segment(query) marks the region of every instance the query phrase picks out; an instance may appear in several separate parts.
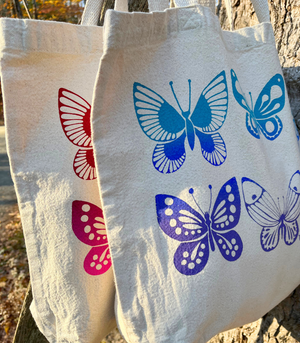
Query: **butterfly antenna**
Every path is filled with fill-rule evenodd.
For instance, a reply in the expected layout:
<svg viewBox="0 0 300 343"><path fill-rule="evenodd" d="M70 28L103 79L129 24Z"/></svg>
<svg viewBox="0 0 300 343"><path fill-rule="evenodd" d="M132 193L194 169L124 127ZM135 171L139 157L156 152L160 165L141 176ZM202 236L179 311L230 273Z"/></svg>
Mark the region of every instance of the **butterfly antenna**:
<svg viewBox="0 0 300 343"><path fill-rule="evenodd" d="M190 79L188 80L189 86L189 110L188 110L190 114L191 104L191 80Z"/></svg>
<svg viewBox="0 0 300 343"><path fill-rule="evenodd" d="M210 200L209 209L208 213L210 213L212 201L212 187L210 184L208 187L210 190Z"/></svg>
<svg viewBox="0 0 300 343"><path fill-rule="evenodd" d="M194 190L195 189L191 188L189 190L190 195L191 194L194 201L196 205L199 209L202 215L205 216L204 213L196 201L194 195L193 196Z"/></svg>
<svg viewBox="0 0 300 343"><path fill-rule="evenodd" d="M173 81L170 81L169 83L174 97L180 110L181 110L182 113L183 111L179 103L173 88Z"/></svg>

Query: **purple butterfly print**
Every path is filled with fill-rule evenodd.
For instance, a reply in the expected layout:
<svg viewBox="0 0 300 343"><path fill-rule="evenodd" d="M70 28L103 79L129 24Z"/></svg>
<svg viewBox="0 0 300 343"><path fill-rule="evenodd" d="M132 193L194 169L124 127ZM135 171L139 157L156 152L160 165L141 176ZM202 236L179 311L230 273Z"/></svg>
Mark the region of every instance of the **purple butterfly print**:
<svg viewBox="0 0 300 343"><path fill-rule="evenodd" d="M177 270L184 275L194 275L202 271L208 262L210 250L215 251L216 244L224 259L231 262L235 261L241 256L243 249L243 243L238 233L233 229L237 226L240 216L241 206L240 195L236 179L234 176L224 184L220 190L215 203L211 215L209 211L204 213L197 204L200 212L196 211L184 201L177 197L169 195L161 194L156 195L156 205L158 222L161 229L171 238L181 242L174 255L174 263ZM193 188L189 191L193 198ZM210 190L213 188L209 186Z"/></svg>

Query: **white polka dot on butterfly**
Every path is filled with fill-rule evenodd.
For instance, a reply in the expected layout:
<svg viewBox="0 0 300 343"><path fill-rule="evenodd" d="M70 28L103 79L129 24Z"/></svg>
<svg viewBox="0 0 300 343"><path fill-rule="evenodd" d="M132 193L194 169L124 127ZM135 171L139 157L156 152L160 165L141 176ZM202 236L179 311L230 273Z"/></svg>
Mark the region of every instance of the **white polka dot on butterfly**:
<svg viewBox="0 0 300 343"><path fill-rule="evenodd" d="M97 260L98 259L98 255L94 255L93 258L93 260Z"/></svg>
<svg viewBox="0 0 300 343"><path fill-rule="evenodd" d="M82 211L87 212L90 210L90 206L88 204L84 204L82 207Z"/></svg>
<svg viewBox="0 0 300 343"><path fill-rule="evenodd" d="M234 237L231 241L231 242L234 246L236 243L236 239Z"/></svg>
<svg viewBox="0 0 300 343"><path fill-rule="evenodd" d="M233 257L235 257L236 253L235 251L231 251L232 258Z"/></svg>
<svg viewBox="0 0 300 343"><path fill-rule="evenodd" d="M171 227L175 227L177 224L177 222L174 218L170 220L170 225Z"/></svg>
<svg viewBox="0 0 300 343"><path fill-rule="evenodd" d="M99 263L96 267L97 270L100 270L102 267L101 263L100 265Z"/></svg>
<svg viewBox="0 0 300 343"><path fill-rule="evenodd" d="M236 207L234 205L230 205L230 211L231 213L235 213L236 211Z"/></svg>
<svg viewBox="0 0 300 343"><path fill-rule="evenodd" d="M189 255L189 254L186 250L183 254L183 257L187 258Z"/></svg>
<svg viewBox="0 0 300 343"><path fill-rule="evenodd" d="M108 261L106 260L102 263L105 265L109 264L108 263Z"/></svg>
<svg viewBox="0 0 300 343"><path fill-rule="evenodd" d="M201 259L196 259L196 263L199 264L201 263Z"/></svg>
<svg viewBox="0 0 300 343"><path fill-rule="evenodd" d="M229 221L232 222L234 221L234 218L231 214L229 217Z"/></svg>
<svg viewBox="0 0 300 343"><path fill-rule="evenodd" d="M235 198L233 194L229 194L228 199L230 202L233 202Z"/></svg>
<svg viewBox="0 0 300 343"><path fill-rule="evenodd" d="M89 265L92 267L94 267L96 263L94 262L93 262Z"/></svg>
<svg viewBox="0 0 300 343"><path fill-rule="evenodd" d="M86 227L85 225L84 231L85 233L89 233L91 230L91 228L88 224Z"/></svg>
<svg viewBox="0 0 300 343"><path fill-rule="evenodd" d="M93 240L95 236L92 232L89 236L89 240Z"/></svg>
<svg viewBox="0 0 300 343"><path fill-rule="evenodd" d="M199 257L203 257L204 253L201 251L200 253L199 251L199 255L198 253Z"/></svg>
<svg viewBox="0 0 300 343"><path fill-rule="evenodd" d="M83 222L87 222L89 218L88 217L87 215L83 215L81 218L82 223Z"/></svg>
<svg viewBox="0 0 300 343"><path fill-rule="evenodd" d="M181 265L186 265L187 263L187 261L186 260L182 260L181 263Z"/></svg>
<svg viewBox="0 0 300 343"><path fill-rule="evenodd" d="M175 231L176 234L179 235L182 233L182 229L178 227L177 227Z"/></svg>
<svg viewBox="0 0 300 343"><path fill-rule="evenodd" d="M205 249L205 247L206 247L204 243L202 243L200 247L202 248L200 249Z"/></svg>
<svg viewBox="0 0 300 343"><path fill-rule="evenodd" d="M194 263L189 263L188 266L189 269L194 269L195 265Z"/></svg>
<svg viewBox="0 0 300 343"><path fill-rule="evenodd" d="M165 199L165 203L167 206L171 206L173 203L174 202L172 198L167 198Z"/></svg>
<svg viewBox="0 0 300 343"><path fill-rule="evenodd" d="M173 210L169 208L168 207L165 211L165 213L167 216L171 216L173 214Z"/></svg>
<svg viewBox="0 0 300 343"><path fill-rule="evenodd" d="M226 187L226 192L229 193L230 193L232 188L230 187L232 186L228 185Z"/></svg>

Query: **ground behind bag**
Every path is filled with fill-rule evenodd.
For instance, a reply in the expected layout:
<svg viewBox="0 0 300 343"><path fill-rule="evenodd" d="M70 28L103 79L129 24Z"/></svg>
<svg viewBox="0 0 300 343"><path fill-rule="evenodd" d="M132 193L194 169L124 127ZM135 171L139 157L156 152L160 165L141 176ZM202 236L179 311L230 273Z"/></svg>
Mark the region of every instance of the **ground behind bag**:
<svg viewBox="0 0 300 343"><path fill-rule="evenodd" d="M255 26L231 32L222 31L218 19L209 9L199 5L183 8L174 8L155 13L120 13L108 10L104 28L104 50L94 93L92 120L93 140L97 170L115 276L117 293L115 313L120 330L129 343L205 342L217 333L252 321L262 316L288 295L300 283L299 268L300 162L298 142L269 18L267 0L257 0L252 2L261 23Z"/></svg>

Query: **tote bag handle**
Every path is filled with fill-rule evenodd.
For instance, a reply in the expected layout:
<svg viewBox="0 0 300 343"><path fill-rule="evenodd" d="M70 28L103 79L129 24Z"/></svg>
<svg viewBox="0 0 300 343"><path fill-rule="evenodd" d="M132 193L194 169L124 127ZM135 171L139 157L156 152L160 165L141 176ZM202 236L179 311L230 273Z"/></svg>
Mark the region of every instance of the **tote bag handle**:
<svg viewBox="0 0 300 343"><path fill-rule="evenodd" d="M88 0L84 9L82 20L82 25L97 25L100 15L103 0ZM270 22L269 8L267 0L251 0L259 22ZM149 11L162 11L169 7L169 0L148 0L149 6ZM127 0L115 0L115 5L114 10L121 11L128 12L128 4ZM230 23L231 30L233 30L232 9L231 0L225 0L225 3ZM209 0L210 3L214 0ZM212 8L210 4L208 6Z"/></svg>
<svg viewBox="0 0 300 343"><path fill-rule="evenodd" d="M103 2L103 0L88 0L85 6L84 11L82 16L81 25L85 25L89 26L92 25L97 25L100 15ZM128 1L126 0L115 0L114 10L120 11L123 12L128 12Z"/></svg>

